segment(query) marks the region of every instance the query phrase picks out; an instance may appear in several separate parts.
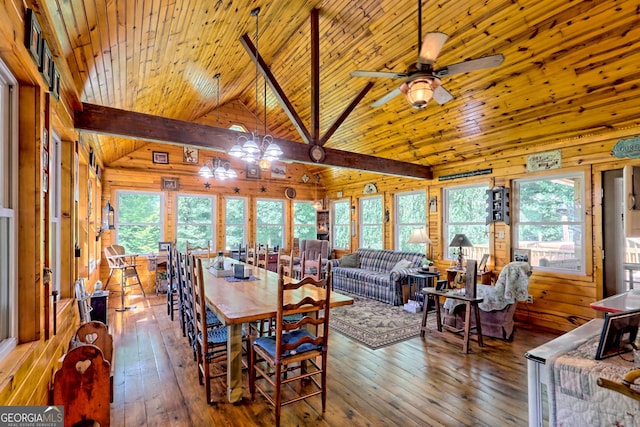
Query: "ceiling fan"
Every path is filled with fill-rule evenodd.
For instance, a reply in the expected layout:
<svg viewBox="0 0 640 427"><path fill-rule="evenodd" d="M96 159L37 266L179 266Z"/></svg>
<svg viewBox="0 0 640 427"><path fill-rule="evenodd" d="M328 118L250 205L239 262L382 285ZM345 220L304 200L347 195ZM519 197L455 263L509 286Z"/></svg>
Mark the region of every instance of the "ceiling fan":
<svg viewBox="0 0 640 427"><path fill-rule="evenodd" d="M390 78L405 79L404 83L399 87L395 89L373 103L371 107L378 107L386 103L401 93L405 94L412 107L419 109L425 108L432 98L441 105L453 99L453 95L441 85L441 78L447 76L496 67L503 63L505 57L501 54L497 54L469 60L435 69L434 65L441 49L448 38L446 34L439 32L430 32L425 35L424 39L420 40L422 31L421 27L422 13L421 0L418 0L418 35L421 46L417 62L404 72L386 72L357 70L352 72L350 76L357 77Z"/></svg>

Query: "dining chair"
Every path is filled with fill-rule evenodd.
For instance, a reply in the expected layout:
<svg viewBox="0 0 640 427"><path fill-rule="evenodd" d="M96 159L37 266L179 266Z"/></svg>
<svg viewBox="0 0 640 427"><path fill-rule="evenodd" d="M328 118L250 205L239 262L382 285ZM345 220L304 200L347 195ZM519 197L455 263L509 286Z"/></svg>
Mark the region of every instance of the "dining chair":
<svg viewBox="0 0 640 427"><path fill-rule="evenodd" d="M258 252L258 245L256 244L253 245L249 244L247 246L246 263L252 265L257 266Z"/></svg>
<svg viewBox="0 0 640 427"><path fill-rule="evenodd" d="M252 400L255 400L256 389L275 409L275 424L279 427L282 406L321 394L322 412L325 413L327 390L326 386L329 322L331 286L327 286L331 276L330 267L326 279L317 281L310 277L291 283L285 283L282 268L279 272L276 330L274 335L252 338L249 354L249 387ZM291 323L285 320L286 316L297 315L306 313L299 321ZM310 291L300 292L301 287L309 288L313 287L317 288L315 295ZM301 381L299 389L289 386L296 381ZM315 327L314 332L309 331Z"/></svg>
<svg viewBox="0 0 640 427"><path fill-rule="evenodd" d="M207 265L208 267L212 260L211 255L211 242L209 239L206 246L197 246L192 244L188 241L186 241L186 254L189 255L195 253L201 256L206 256L207 260Z"/></svg>
<svg viewBox="0 0 640 427"><path fill-rule="evenodd" d="M137 265L135 261L135 255L126 255L123 247L119 245L111 245L104 248L105 257L111 270L110 275L105 286L105 290L107 289L111 275L115 271L119 271L120 277L121 307L115 311L123 311L129 308L124 306L124 298L127 288L134 286L139 286L145 299L146 297L143 285L137 271Z"/></svg>
<svg viewBox="0 0 640 427"><path fill-rule="evenodd" d="M214 403L212 399L211 380L221 377L226 375L227 346L228 328L220 324L211 328L207 320L209 310L206 303L202 259L190 256L193 267L193 300L195 308L194 319L196 334L197 359L199 383L205 385L206 399L209 404ZM243 329L243 338L245 338L244 333Z"/></svg>
<svg viewBox="0 0 640 427"><path fill-rule="evenodd" d="M278 266L276 271L280 271L282 267L284 276L293 277L293 263L294 253L292 249L289 253L281 249L278 255Z"/></svg>
<svg viewBox="0 0 640 427"><path fill-rule="evenodd" d="M167 273L168 282L167 295L167 312L171 320L175 321L175 312L178 311L178 315L181 316L181 310L180 285L178 275L178 261L177 257L179 254L175 244L171 244L168 253L168 259L167 264L168 268ZM182 326L182 319L181 324Z"/></svg>
<svg viewBox="0 0 640 427"><path fill-rule="evenodd" d="M268 265L269 257L269 249L268 245L263 245L265 246L260 245L258 248L257 255L257 266L261 268L267 269Z"/></svg>

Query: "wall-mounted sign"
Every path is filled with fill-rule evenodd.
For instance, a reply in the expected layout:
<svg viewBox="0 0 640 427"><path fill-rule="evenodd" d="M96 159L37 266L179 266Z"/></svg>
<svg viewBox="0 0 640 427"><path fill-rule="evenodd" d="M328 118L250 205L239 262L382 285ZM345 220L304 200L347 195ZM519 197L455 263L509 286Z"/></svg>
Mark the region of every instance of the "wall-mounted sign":
<svg viewBox="0 0 640 427"><path fill-rule="evenodd" d="M561 167L561 150L555 150L546 152L534 154L527 156L527 163L526 168L528 172L538 171L542 170L546 170L557 169Z"/></svg>
<svg viewBox="0 0 640 427"><path fill-rule="evenodd" d="M443 181L461 178L477 176L481 175L492 174L492 168L484 169L472 171L464 172L448 175L438 177L438 181Z"/></svg>
<svg viewBox="0 0 640 427"><path fill-rule="evenodd" d="M619 158L624 158L626 157L634 159L636 158L640 158L640 137L632 137L634 138L624 139L618 140L614 146L611 153L614 157Z"/></svg>

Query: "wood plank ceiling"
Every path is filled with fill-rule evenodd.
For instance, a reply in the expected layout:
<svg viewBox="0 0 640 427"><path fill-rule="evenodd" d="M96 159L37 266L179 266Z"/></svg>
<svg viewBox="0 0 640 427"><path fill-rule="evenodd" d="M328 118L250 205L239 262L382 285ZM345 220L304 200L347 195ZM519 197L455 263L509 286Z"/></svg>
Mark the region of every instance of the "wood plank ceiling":
<svg viewBox="0 0 640 427"><path fill-rule="evenodd" d="M239 40L244 33L255 39L255 19L250 14L251 9L261 6L259 52L307 127L311 118L311 56L310 15L313 8L319 8L320 54L320 135L324 133L370 80L375 85L329 140L325 147L433 166L479 157L505 156L508 150L544 151L543 144L609 129L637 126L640 89L640 15L635 0L570 1L564 0L424 0L422 8L423 32L440 31L450 35L437 60L436 67L497 53L505 54L505 62L498 68L442 78L443 84L456 98L441 106L432 101L424 111L411 108L402 94L381 107L372 108L370 104L401 84L401 80L350 77L353 70L402 71L416 60L419 47L417 0L304 0L210 1L184 0L138 0L99 2L92 0L47 0L43 5L57 35L54 54L67 58L69 72L62 76L81 101L192 122L216 109L215 73L220 73L220 105L239 100L250 112L257 112L262 130L263 105L262 80L258 86L258 102L256 106L255 66ZM267 126L273 137L297 141L303 140L271 92L267 90ZM106 165L142 146L144 141L101 135L97 137Z"/></svg>

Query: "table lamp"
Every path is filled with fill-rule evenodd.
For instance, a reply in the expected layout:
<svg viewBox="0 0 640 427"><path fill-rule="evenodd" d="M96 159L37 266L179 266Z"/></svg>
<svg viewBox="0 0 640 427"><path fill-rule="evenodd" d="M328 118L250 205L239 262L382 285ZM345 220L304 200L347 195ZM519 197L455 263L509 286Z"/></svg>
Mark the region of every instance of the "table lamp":
<svg viewBox="0 0 640 427"><path fill-rule="evenodd" d="M463 234L456 234L450 242L449 247L458 247L459 249L458 255L457 262L455 269L459 270L463 270L463 260L462 247L473 247L473 245L467 237Z"/></svg>
<svg viewBox="0 0 640 427"><path fill-rule="evenodd" d="M417 228L412 230L410 237L407 243L414 244L424 244L426 245L425 249L427 250L426 256L428 261L431 262L432 261L428 250L432 242L429 238L425 229L423 228Z"/></svg>

